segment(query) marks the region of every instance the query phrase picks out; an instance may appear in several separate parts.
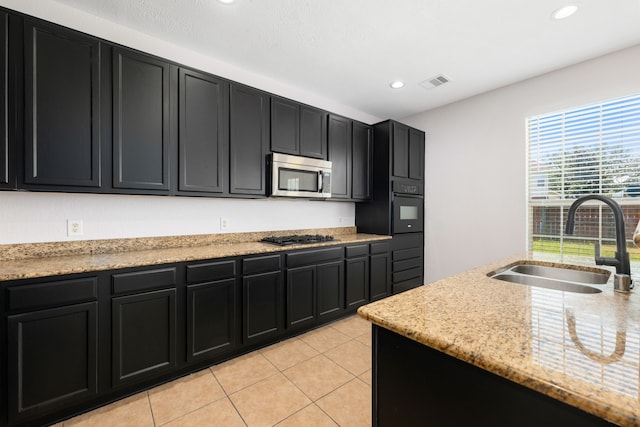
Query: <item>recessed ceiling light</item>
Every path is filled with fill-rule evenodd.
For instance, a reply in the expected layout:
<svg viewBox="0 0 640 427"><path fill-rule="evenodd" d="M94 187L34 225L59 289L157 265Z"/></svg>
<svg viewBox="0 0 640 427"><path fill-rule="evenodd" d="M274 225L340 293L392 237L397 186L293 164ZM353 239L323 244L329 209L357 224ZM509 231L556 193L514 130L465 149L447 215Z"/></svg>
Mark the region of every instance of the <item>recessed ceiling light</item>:
<svg viewBox="0 0 640 427"><path fill-rule="evenodd" d="M217 0L221 3L226 4L230 4L235 2L235 0Z"/></svg>
<svg viewBox="0 0 640 427"><path fill-rule="evenodd" d="M570 4L562 7L558 9L553 12L552 17L555 20L561 20L569 17L576 13L578 9L578 6L574 4Z"/></svg>
<svg viewBox="0 0 640 427"><path fill-rule="evenodd" d="M405 83L399 80L398 80L390 83L390 87L394 89L398 89L403 87Z"/></svg>

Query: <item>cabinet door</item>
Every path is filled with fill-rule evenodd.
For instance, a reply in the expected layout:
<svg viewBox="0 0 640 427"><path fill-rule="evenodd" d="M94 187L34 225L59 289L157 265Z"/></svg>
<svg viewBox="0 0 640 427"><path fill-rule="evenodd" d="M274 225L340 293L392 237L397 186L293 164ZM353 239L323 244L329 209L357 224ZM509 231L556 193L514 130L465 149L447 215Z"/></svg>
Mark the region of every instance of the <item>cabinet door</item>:
<svg viewBox="0 0 640 427"><path fill-rule="evenodd" d="M146 55L123 49L113 48L113 188L125 189L158 190L166 193L169 189L169 152L170 146L169 81L170 65Z"/></svg>
<svg viewBox="0 0 640 427"><path fill-rule="evenodd" d="M187 286L187 362L208 358L231 350L237 346L237 327L236 279L229 279L213 282Z"/></svg>
<svg viewBox="0 0 640 427"><path fill-rule="evenodd" d="M176 289L168 289L112 298L112 379L114 387L149 378L156 374L172 370L176 365Z"/></svg>
<svg viewBox="0 0 640 427"><path fill-rule="evenodd" d="M268 339L273 338L280 334L282 330L282 315L283 311L282 292L282 273L277 271L243 277L243 344L251 344Z"/></svg>
<svg viewBox="0 0 640 427"><path fill-rule="evenodd" d="M389 253L385 253L381 254L370 255L370 299L373 301L384 297L390 295L391 291L391 262Z"/></svg>
<svg viewBox="0 0 640 427"><path fill-rule="evenodd" d="M372 127L359 123L353 122L352 175L352 198L359 200L367 200L371 198L371 164L372 142Z"/></svg>
<svg viewBox="0 0 640 427"><path fill-rule="evenodd" d="M328 149L328 160L332 162L331 193L331 198L346 199L351 198L351 121L346 118L330 115L329 120Z"/></svg>
<svg viewBox="0 0 640 427"><path fill-rule="evenodd" d="M179 169L178 190L188 192L220 193L225 192L228 138L228 83L220 79L190 70L180 68L179 75Z"/></svg>
<svg viewBox="0 0 640 427"><path fill-rule="evenodd" d="M288 100L275 97L271 97L271 150L277 152L291 154L295 155L300 154L300 139L299 104Z"/></svg>
<svg viewBox="0 0 640 427"><path fill-rule="evenodd" d="M9 96L8 91L9 87L8 82L8 75L9 27L8 16L5 12L0 12L0 104L2 107L0 114L0 188L5 188L10 186L11 180L9 171L10 167L9 144L8 128L9 118L8 100Z"/></svg>
<svg viewBox="0 0 640 427"><path fill-rule="evenodd" d="M269 98L266 93L244 86L232 84L230 91L230 186L229 193L266 196L266 188L265 184L266 176L266 156L269 145Z"/></svg>
<svg viewBox="0 0 640 427"><path fill-rule="evenodd" d="M337 316L344 310L344 262L341 260L333 262L318 265L316 269L317 273L317 313L320 320Z"/></svg>
<svg viewBox="0 0 640 427"><path fill-rule="evenodd" d="M24 28L25 88L24 184L87 187L101 187L100 177L101 145L99 130L100 114L100 53L101 45L96 39L56 26L26 20Z"/></svg>
<svg viewBox="0 0 640 427"><path fill-rule="evenodd" d="M313 323L316 317L316 267L314 265L304 267L289 269L287 271L287 327L301 327Z"/></svg>
<svg viewBox="0 0 640 427"><path fill-rule="evenodd" d="M360 258L346 259L346 308L349 309L355 308L368 302L369 298L368 290L369 288L369 272L368 257L364 257Z"/></svg>
<svg viewBox="0 0 640 427"><path fill-rule="evenodd" d="M424 176L423 166L425 162L424 155L424 149L425 137L424 133L414 129L409 129L409 172L408 174L410 179L423 180Z"/></svg>
<svg viewBox="0 0 640 427"><path fill-rule="evenodd" d="M396 177L407 178L409 177L409 127L397 123L393 123L392 150L393 159L392 160L392 176Z"/></svg>
<svg viewBox="0 0 640 427"><path fill-rule="evenodd" d="M74 404L97 395L97 302L86 303L32 312L8 317L8 377L9 421L12 425Z"/></svg>
<svg viewBox="0 0 640 427"><path fill-rule="evenodd" d="M325 159L327 158L327 114L325 111L305 105L300 105L300 155L310 157Z"/></svg>

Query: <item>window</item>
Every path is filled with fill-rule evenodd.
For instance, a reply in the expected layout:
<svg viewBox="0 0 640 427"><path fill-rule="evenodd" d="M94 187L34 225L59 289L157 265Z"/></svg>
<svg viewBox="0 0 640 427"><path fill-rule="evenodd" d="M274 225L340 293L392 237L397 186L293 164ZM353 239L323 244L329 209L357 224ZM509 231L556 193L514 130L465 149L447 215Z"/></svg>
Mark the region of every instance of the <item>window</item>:
<svg viewBox="0 0 640 427"><path fill-rule="evenodd" d="M615 252L615 230L612 211L601 202L587 202L577 210L575 233L570 236L563 235L568 208L576 198L589 194L600 194L613 198L623 209L626 228L627 245L632 263L640 261L640 250L633 245L632 236L638 222L640 213L640 94L565 111L527 118L528 136L528 180L529 248L537 258L570 262L579 256L582 262L594 258L594 243L600 243L602 256L613 256Z"/></svg>

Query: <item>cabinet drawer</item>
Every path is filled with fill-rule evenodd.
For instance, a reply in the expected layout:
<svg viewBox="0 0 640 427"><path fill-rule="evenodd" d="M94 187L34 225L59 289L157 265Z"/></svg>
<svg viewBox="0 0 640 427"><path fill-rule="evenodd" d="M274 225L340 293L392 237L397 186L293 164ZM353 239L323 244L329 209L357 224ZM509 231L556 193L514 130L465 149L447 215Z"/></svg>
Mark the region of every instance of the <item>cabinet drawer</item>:
<svg viewBox="0 0 640 427"><path fill-rule="evenodd" d="M362 244L364 245L359 245L349 246L345 248L346 250L346 257L349 258L365 256L369 254L369 249L368 244Z"/></svg>
<svg viewBox="0 0 640 427"><path fill-rule="evenodd" d="M415 248L413 248L393 251L393 256L392 254L393 261L402 260L410 258L419 257L423 256L423 250L420 246Z"/></svg>
<svg viewBox="0 0 640 427"><path fill-rule="evenodd" d="M286 255L286 263L288 268L292 268L319 263L332 260L343 258L343 247L334 247L326 249L321 249L291 253Z"/></svg>
<svg viewBox="0 0 640 427"><path fill-rule="evenodd" d="M422 268L417 267L411 269L393 273L393 277L392 281L395 283L407 280L421 276L422 272Z"/></svg>
<svg viewBox="0 0 640 427"><path fill-rule="evenodd" d="M206 263L187 266L187 283L206 282L236 277L236 260L225 261Z"/></svg>
<svg viewBox="0 0 640 427"><path fill-rule="evenodd" d="M63 305L94 300L97 298L97 277L89 277L85 278L34 284L28 285L21 285L7 288L8 310L26 310Z"/></svg>
<svg viewBox="0 0 640 427"><path fill-rule="evenodd" d="M242 263L242 269L243 275L257 274L272 271L280 270L281 266L280 255L271 255L269 256L259 257L244 259Z"/></svg>
<svg viewBox="0 0 640 427"><path fill-rule="evenodd" d="M385 242L381 243L371 243L370 246L370 253L373 254L385 253L389 252L390 248L390 244L388 242Z"/></svg>
<svg viewBox="0 0 640 427"><path fill-rule="evenodd" d="M420 277L409 279L401 282L397 282L393 284L393 288L392 290L393 294L394 294L408 290L423 285L422 281Z"/></svg>
<svg viewBox="0 0 640 427"><path fill-rule="evenodd" d="M112 276L112 288L113 294L120 294L162 288L176 285L176 267L166 268L133 272L128 273L116 274Z"/></svg>
<svg viewBox="0 0 640 427"><path fill-rule="evenodd" d="M421 267L422 265L422 258L416 257L418 258L413 258L405 260L399 261L393 261L393 272L397 272L407 270L412 268Z"/></svg>

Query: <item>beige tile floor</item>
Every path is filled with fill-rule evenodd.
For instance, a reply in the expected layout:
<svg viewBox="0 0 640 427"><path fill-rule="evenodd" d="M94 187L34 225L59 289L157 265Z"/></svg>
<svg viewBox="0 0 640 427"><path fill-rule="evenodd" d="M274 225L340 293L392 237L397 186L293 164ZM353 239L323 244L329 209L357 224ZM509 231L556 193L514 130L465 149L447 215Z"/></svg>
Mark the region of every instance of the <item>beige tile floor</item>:
<svg viewBox="0 0 640 427"><path fill-rule="evenodd" d="M371 426L371 324L355 315L301 335L198 372L57 424L56 427L113 426L225 426L274 426L284 427L343 426Z"/></svg>

